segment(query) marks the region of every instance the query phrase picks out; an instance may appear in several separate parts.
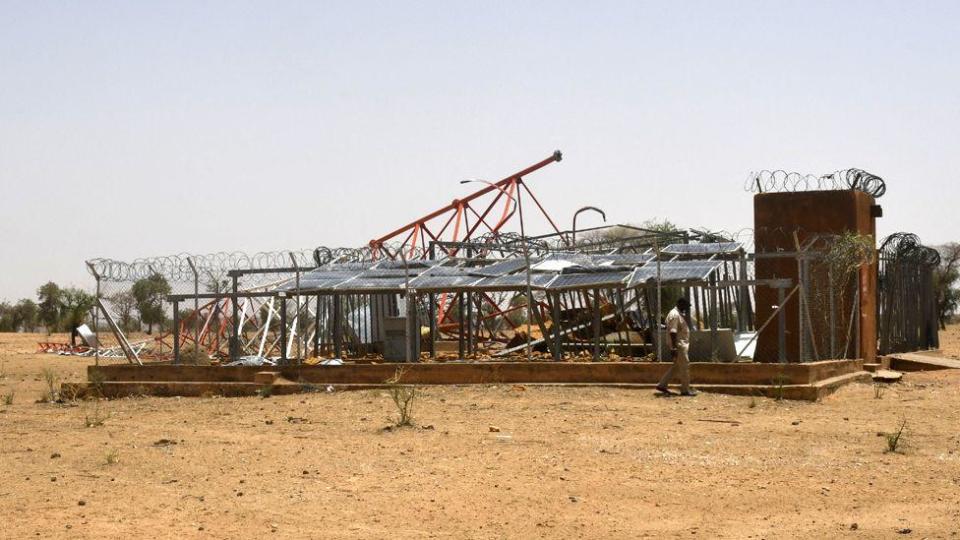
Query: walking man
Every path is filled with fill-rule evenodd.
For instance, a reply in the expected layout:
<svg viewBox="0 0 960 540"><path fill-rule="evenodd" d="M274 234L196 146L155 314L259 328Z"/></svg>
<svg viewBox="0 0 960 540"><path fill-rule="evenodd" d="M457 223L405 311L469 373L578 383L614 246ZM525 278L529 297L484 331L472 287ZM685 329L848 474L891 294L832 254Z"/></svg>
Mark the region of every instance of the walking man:
<svg viewBox="0 0 960 540"><path fill-rule="evenodd" d="M689 363L688 358L690 332L685 317L689 308L689 301L682 297L677 300L676 306L666 315L666 327L669 337L672 365L659 382L656 389L663 394L669 394L668 385L675 376L679 377L681 386L681 396L694 396L698 393L690 387Z"/></svg>

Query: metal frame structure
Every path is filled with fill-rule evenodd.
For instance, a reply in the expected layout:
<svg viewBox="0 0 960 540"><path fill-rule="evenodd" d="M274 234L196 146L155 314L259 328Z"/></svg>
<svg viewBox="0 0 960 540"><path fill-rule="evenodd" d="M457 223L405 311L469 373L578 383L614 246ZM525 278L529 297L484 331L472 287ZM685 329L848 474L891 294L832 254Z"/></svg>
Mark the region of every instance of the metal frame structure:
<svg viewBox="0 0 960 540"><path fill-rule="evenodd" d="M438 342L457 340L457 358L475 358L479 355L506 356L536 348L539 358L563 359L571 354L587 354L597 361L612 351L627 357L649 356L661 360L659 327L667 305L681 294L691 300L691 328L709 332L714 359L719 328L731 328L742 334L767 327L776 317L780 344L785 343L784 309L797 309L809 319L809 261L816 256L800 245L793 253L751 254L734 235L697 230L655 231L625 224L581 229L561 230L525 182L527 176L563 158L559 150L548 157L482 188L370 241L363 249L319 247L311 251L279 251L249 256L239 253L141 259L128 264L106 259L89 260L88 268L97 281L98 299L104 282L124 283L159 275L193 289L167 295L172 308L173 329L155 338L152 345L133 348L111 317L110 308L100 300L98 310L110 324L122 352L132 361L182 359L185 349L222 362L271 361L285 365L325 357L379 357L383 317L406 316L408 337L426 329L429 357L438 357ZM800 281L754 279L753 264L756 257L795 257L800 273ZM811 180L774 172L755 175L747 186L759 191L808 189ZM880 193L885 189L880 178L856 169L816 180ZM530 199L551 227L547 234L527 237L523 228L523 197ZM765 321L754 320L756 287L772 287L778 289L778 310ZM801 329L801 352L816 343ZM215 283L212 292L200 292L202 279ZM407 346L406 360L416 360L415 347ZM821 357L816 351L802 355L799 362ZM511 231L515 215L520 221L520 236ZM838 350L831 335L830 351Z"/></svg>

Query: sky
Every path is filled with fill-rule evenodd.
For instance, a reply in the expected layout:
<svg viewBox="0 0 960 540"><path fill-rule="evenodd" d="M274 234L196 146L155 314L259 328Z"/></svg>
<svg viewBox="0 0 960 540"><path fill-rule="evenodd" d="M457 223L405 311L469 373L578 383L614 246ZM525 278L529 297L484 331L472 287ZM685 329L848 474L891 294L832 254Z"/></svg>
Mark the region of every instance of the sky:
<svg viewBox="0 0 960 540"><path fill-rule="evenodd" d="M751 170L778 169L820 174L855 166L882 176L887 184L878 234L910 230L929 245L960 240L960 31L960 2L315 2L60 2L0 1L0 300L32 296L45 281L92 288L83 261L97 256L125 260L155 255L359 246L469 192L461 178L500 179L561 149L565 159L526 178L542 204L564 225L583 204L601 207L613 223L667 218L683 226L735 231L753 225L751 195L742 188ZM579 226L599 225L597 216L582 215ZM542 224L531 223L529 233L546 232Z"/></svg>

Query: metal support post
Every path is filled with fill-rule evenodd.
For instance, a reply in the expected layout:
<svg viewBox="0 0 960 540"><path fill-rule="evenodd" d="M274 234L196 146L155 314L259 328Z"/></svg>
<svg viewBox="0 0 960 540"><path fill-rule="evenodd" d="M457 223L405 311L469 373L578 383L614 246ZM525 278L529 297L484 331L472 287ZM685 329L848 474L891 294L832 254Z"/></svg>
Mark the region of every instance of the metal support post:
<svg viewBox="0 0 960 540"><path fill-rule="evenodd" d="M194 299L193 322L193 338L195 351L200 351L199 337L200 327L201 329L199 310L199 275L195 265L191 257L187 257L187 261L190 267L194 277L193 281L194 285Z"/></svg>
<svg viewBox="0 0 960 540"><path fill-rule="evenodd" d="M656 258L656 296L655 300L656 312L654 322L654 327L656 347L657 348L656 361L663 362L662 347L662 341L661 322L660 324L662 309L662 271L661 267L659 243L655 238L654 243L654 247Z"/></svg>
<svg viewBox="0 0 960 540"><path fill-rule="evenodd" d="M594 340L593 361L600 361L600 349L601 327L600 298L600 291L598 288L593 290L593 320Z"/></svg>
<svg viewBox="0 0 960 540"><path fill-rule="evenodd" d="M836 359L836 337L835 328L836 324L835 307L834 281L832 271L828 269L828 291L829 313L829 338L830 354L829 359Z"/></svg>
<svg viewBox="0 0 960 540"><path fill-rule="evenodd" d="M342 327L341 298L339 294L334 293L333 298L333 318L334 316L333 324L334 354L336 358L342 358Z"/></svg>
<svg viewBox="0 0 960 540"><path fill-rule="evenodd" d="M437 310L436 295L432 293L428 294L428 295L430 326L430 347L429 352L431 358L436 358L437 325ZM434 260L436 256L436 246L435 241L431 241L429 245L429 254L430 260Z"/></svg>
<svg viewBox="0 0 960 540"><path fill-rule="evenodd" d="M314 353L314 357L318 358L321 356L320 347L321 323L321 301L320 294L316 295L314 326L313 345Z"/></svg>
<svg viewBox="0 0 960 540"><path fill-rule="evenodd" d="M290 251L289 256L295 269L295 286L296 294L295 305L296 311L295 322L296 356L295 363L299 364L302 357L302 352L301 343L303 339L302 324L302 311L301 302L300 279L300 268L294 253Z"/></svg>
<svg viewBox="0 0 960 540"><path fill-rule="evenodd" d="M176 299L172 301L173 315L173 327L172 331L174 364L176 365L180 364L180 324L179 303Z"/></svg>
<svg viewBox="0 0 960 540"><path fill-rule="evenodd" d="M281 332L280 343L281 350L280 365L287 365L287 338L288 334L287 323L287 298L285 294L281 296L280 309L280 327Z"/></svg>
<svg viewBox="0 0 960 540"><path fill-rule="evenodd" d="M718 295L717 278L715 273L710 276L710 325L711 361L717 361L718 343Z"/></svg>
<svg viewBox="0 0 960 540"><path fill-rule="evenodd" d="M779 312L778 317L778 357L779 363L786 363L786 313L784 308L783 308L785 300L785 289L782 287L777 287L778 303Z"/></svg>
<svg viewBox="0 0 960 540"><path fill-rule="evenodd" d="M746 332L749 328L749 317L750 307L749 286L745 284L740 287L738 313L737 319L739 332ZM748 278L746 254L741 251L739 261L739 277L741 281L746 282Z"/></svg>
<svg viewBox="0 0 960 540"><path fill-rule="evenodd" d="M464 326L463 299L464 293L457 293L458 329L458 358L462 360L464 357Z"/></svg>
<svg viewBox="0 0 960 540"><path fill-rule="evenodd" d="M99 336L99 309L94 309L94 334L96 338L95 351L95 365L99 365L99 351L101 343ZM96 299L97 303L101 303L101 277L96 271L94 265L90 263L87 263L88 268L94 276L96 281Z"/></svg>
<svg viewBox="0 0 960 540"><path fill-rule="evenodd" d="M553 353L554 360L558 361L562 360L562 354L561 343L562 337L561 330L560 297L558 293L553 294L552 310L554 341L554 349Z"/></svg>
<svg viewBox="0 0 960 540"><path fill-rule="evenodd" d="M231 306L232 312L230 341L229 346L229 354L231 361L236 361L239 356L239 313L237 300L238 286L238 276L234 274L232 277L232 287Z"/></svg>

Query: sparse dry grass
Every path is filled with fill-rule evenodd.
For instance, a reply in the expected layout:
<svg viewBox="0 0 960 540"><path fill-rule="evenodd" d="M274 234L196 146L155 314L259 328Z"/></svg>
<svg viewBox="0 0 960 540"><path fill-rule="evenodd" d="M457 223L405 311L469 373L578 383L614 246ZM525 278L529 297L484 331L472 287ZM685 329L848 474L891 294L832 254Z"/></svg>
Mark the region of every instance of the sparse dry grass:
<svg viewBox="0 0 960 540"><path fill-rule="evenodd" d="M0 356L6 354L8 379L0 382L0 392L16 392L19 399L0 416L0 517L6 525L2 534L12 538L193 537L242 538L263 534L272 538L334 537L339 538L816 538L889 538L910 527L911 537L950 538L960 520L960 442L955 411L960 410L960 372L909 373L877 401L872 384L851 385L818 404L704 394L692 399L659 399L652 392L603 388L544 388L532 386L424 387L415 405L416 424L434 428L382 430L384 416L396 416L396 407L386 390L278 395L266 398L158 398L101 400L101 414L108 417L101 428L87 428L77 412L20 399L42 393L47 385L38 372L48 366L64 381L80 381L92 359L7 352L9 337L0 334ZM898 426L904 417L908 422L895 454L882 451L887 441L876 434ZM91 417L96 403L80 402Z"/></svg>

